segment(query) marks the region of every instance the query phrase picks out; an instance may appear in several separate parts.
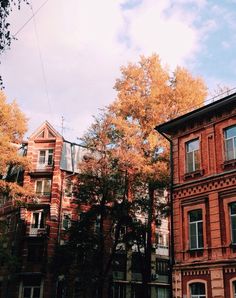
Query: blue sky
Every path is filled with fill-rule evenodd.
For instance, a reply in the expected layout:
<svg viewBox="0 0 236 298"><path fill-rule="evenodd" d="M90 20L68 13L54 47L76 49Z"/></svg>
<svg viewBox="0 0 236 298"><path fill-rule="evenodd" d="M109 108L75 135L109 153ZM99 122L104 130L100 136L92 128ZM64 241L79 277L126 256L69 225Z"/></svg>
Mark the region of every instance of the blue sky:
<svg viewBox="0 0 236 298"><path fill-rule="evenodd" d="M134 62L138 61L140 55L159 54L163 64L168 64L171 71L178 65L185 67L196 76L202 76L209 88L210 97L218 85L231 87L236 87L235 77L236 73L236 0L210 0L76 0L48 0L35 17L19 33L10 50L5 52L2 57L1 72L4 79L5 91L9 101L15 98L29 119L29 133L40 125L44 120L48 120L60 133L61 119L63 115L65 128L64 133L65 138L74 141L83 134L93 120L93 115L97 115L100 109L112 102L116 95L113 88L115 81L120 75L120 67L129 61ZM33 14L30 6L24 5L20 11L13 11L11 18L12 32L16 32ZM31 0L33 11L37 10L46 0Z"/></svg>

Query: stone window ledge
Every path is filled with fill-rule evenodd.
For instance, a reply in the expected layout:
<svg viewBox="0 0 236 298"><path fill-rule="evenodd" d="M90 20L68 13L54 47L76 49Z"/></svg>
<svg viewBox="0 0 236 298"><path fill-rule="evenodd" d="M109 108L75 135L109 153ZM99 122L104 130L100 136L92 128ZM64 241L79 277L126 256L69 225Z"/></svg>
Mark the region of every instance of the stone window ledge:
<svg viewBox="0 0 236 298"><path fill-rule="evenodd" d="M203 176L204 172L204 170L200 169L202 170L198 170L188 173L187 172L184 176L184 180L194 179L195 178Z"/></svg>

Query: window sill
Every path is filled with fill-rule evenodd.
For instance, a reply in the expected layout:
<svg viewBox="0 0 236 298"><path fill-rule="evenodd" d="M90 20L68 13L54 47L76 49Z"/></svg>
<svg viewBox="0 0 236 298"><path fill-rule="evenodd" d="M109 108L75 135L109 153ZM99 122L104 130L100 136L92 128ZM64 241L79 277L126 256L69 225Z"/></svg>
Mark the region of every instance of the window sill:
<svg viewBox="0 0 236 298"><path fill-rule="evenodd" d="M222 165L222 167L225 171L227 169L231 169L236 167L236 159L231 160L225 161Z"/></svg>
<svg viewBox="0 0 236 298"><path fill-rule="evenodd" d="M195 170L197 171L190 172L185 174L184 176L184 180L194 179L195 178L203 176L204 172L204 170Z"/></svg>
<svg viewBox="0 0 236 298"><path fill-rule="evenodd" d="M197 249L192 249L188 250L189 253L191 257L199 257L203 256L203 250L205 249L201 248L195 248Z"/></svg>

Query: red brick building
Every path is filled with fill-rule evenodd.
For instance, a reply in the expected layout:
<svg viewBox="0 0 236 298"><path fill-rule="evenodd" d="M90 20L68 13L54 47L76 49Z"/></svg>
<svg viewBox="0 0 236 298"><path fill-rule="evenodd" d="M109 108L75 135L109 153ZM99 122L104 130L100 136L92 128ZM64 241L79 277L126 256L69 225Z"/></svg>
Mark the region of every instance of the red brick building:
<svg viewBox="0 0 236 298"><path fill-rule="evenodd" d="M171 144L173 172L172 197L172 246L173 258L172 277L173 297L178 298L217 298L236 298L236 292L236 94L232 94L212 103L159 126L157 130L167 138Z"/></svg>
<svg viewBox="0 0 236 298"><path fill-rule="evenodd" d="M4 243L0 243L0 253L2 244L12 256L16 256L19 262L19 266L16 271L8 271L5 264L1 264L0 271L0 298L62 298L71 297L76 298L82 295L79 291L78 280L74 279L70 284L71 288L69 295L65 283L66 276L52 273L51 262L58 246L63 245L66 240L65 230L70 227L72 221L78 220L78 215L76 199L73 195L75 188L79 171L78 162L82 158L84 150L81 146L68 142L46 121L32 134L22 148L20 153L27 156L31 163L30 169L24 172L20 169L13 169L6 178L11 181L15 181L25 186L31 185L35 194L29 198L21 198L20 202L0 195L0 222L6 222ZM127 252L124 245L121 244L113 266L111 291L109 298L142 298L140 291L142 280L140 265L140 258L135 247ZM153 243L152 264L152 279L150 284L152 297L168 298L169 288L168 267L169 263L168 252L168 219L164 219L161 226L155 228L155 243ZM163 199L163 194L160 190L159 196Z"/></svg>
<svg viewBox="0 0 236 298"><path fill-rule="evenodd" d="M76 179L75 174L78 170L76 166L81 152L81 147L65 141L61 135L46 121L30 137L23 147L23 152L29 159L31 163L31 168L22 175L18 170L13 170L10 179L26 185L31 185L35 195L31 198L22 199L20 204L13 199L1 197L0 204L0 221L7 222L6 237L4 245L14 257L16 255L19 262L19 267L16 273L7 272L3 263L0 269L0 298L12 297L23 298L43 298L62 297L60 292L60 281L53 278L49 265L55 251L56 246L62 244L65 240L65 231L70 225L70 220L77 220L76 204L72 193L73 181Z"/></svg>

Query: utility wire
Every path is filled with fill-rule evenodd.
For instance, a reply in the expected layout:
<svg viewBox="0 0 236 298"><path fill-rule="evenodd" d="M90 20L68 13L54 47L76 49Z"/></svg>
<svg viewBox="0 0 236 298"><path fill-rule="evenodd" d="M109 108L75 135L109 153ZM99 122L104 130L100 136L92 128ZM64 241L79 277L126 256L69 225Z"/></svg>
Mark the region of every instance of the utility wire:
<svg viewBox="0 0 236 298"><path fill-rule="evenodd" d="M40 46L39 39L36 22L35 18L35 14L33 8L32 3L29 4L32 11L32 17L34 25L35 34L37 43L37 46L39 54L40 61L42 72L45 89L49 109L49 113L51 114L52 117L52 112L50 100L48 89L48 85L46 75L43 59L41 50ZM50 0L46 0L44 3L45 5L47 1L49 1Z"/></svg>
<svg viewBox="0 0 236 298"><path fill-rule="evenodd" d="M43 3L41 4L43 5L39 6L39 7L31 17L21 26L13 36L15 38L23 29L38 13L46 4L49 0L47 0ZM30 6L32 6L31 3Z"/></svg>

